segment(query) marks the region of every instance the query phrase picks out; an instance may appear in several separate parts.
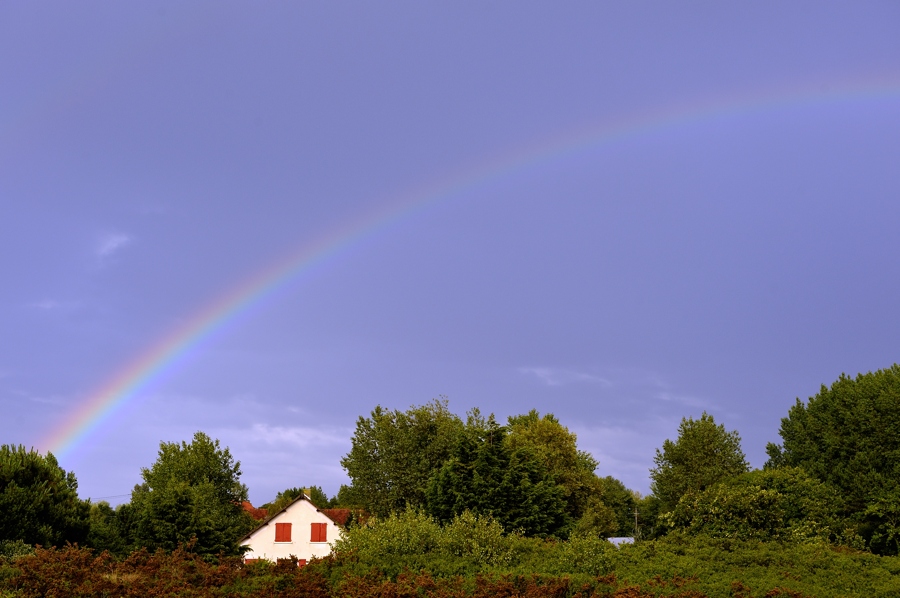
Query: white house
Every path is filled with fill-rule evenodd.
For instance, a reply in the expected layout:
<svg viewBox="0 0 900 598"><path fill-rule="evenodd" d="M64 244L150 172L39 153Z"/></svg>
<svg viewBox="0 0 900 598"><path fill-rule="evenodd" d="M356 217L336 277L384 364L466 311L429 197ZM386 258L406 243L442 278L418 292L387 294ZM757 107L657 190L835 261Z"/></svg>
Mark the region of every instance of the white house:
<svg viewBox="0 0 900 598"><path fill-rule="evenodd" d="M267 518L259 527L241 539L239 544L250 547L244 556L247 561L262 559L273 561L296 557L303 566L312 557L324 557L331 552L333 543L342 536L342 526L350 515L350 509L327 509L321 510L311 503L308 496L302 495L281 510Z"/></svg>

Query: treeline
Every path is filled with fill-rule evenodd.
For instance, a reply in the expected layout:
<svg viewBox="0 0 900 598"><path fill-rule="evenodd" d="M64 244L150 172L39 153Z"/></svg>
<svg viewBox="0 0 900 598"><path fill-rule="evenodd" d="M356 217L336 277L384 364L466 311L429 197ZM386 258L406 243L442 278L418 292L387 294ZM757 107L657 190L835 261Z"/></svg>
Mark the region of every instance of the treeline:
<svg viewBox="0 0 900 598"><path fill-rule="evenodd" d="M683 419L676 438L665 441L655 454L650 496L642 497L611 477L597 476L597 460L578 448L576 436L552 415L532 411L500 422L473 409L464 419L450 411L447 401L436 401L404 411L377 408L357 421L350 452L340 461L352 482L330 499L315 485L307 489L319 507L352 507L371 514L364 524L350 525L330 558L309 567L308 575L323 575L332 593L352 579L382 596L425 571L435 595L477 595L477 584L537 575L563 594L531 588L529 595L759 595L784 590L784 595L898 595L900 536L900 366L852 377L843 376L805 402L798 399L780 424L781 443L767 446L769 458L763 469L750 471L738 433L716 423L712 415ZM212 567L223 567L241 552L237 541L258 523L242 506L248 491L240 481L240 465L219 442L198 431L190 443L161 443L157 461L144 470L129 502L115 508L78 499L76 476L61 469L53 456L8 446L0 447L0 562L7 562L8 587L24 593L23 568L82 552L120 564L103 569L113 580L146 579L115 568L140 554L163 560L165 555L188 554ZM223 581L218 587L226 595L273 595L255 586ZM265 586L283 573L263 568L239 569ZM289 487L264 507L273 514L303 490ZM633 536L638 542L617 549L604 540L610 536ZM89 549L35 550L34 546L61 547L73 542ZM856 585L834 594L825 590L851 581Z"/></svg>
<svg viewBox="0 0 900 598"><path fill-rule="evenodd" d="M851 378L845 375L804 402L798 399L780 425L781 444L768 444L769 459L762 470L750 471L737 431L728 431L709 414L682 420L676 439L666 440L655 453L650 496L640 497L613 478L596 476L597 461L576 447L576 437L553 416L530 413L509 418L503 426L473 410L464 422L439 401L403 412L376 408L369 417L359 417L350 453L341 460L353 483L340 491L339 498L365 508L380 517L412 508L445 523L466 511L495 518L507 532L517 532L525 536L568 538L574 535L603 537L616 535L650 539L676 533L726 539L802 542L818 540L884 555L900 553L900 365L889 368Z"/></svg>
<svg viewBox="0 0 900 598"><path fill-rule="evenodd" d="M541 416L537 411L508 418L506 425L500 425L493 416L484 417L476 408L464 420L449 411L447 401L437 401L405 411L390 411L377 407L369 417L359 417L350 452L341 461L353 484L340 488L338 501L359 506L379 518L409 509L421 510L443 524L466 512L492 516L506 530L529 536L567 538L573 531L600 536L633 535L635 528L633 512L641 498L613 477L597 477L598 462L589 454L577 448L577 438L551 414Z"/></svg>

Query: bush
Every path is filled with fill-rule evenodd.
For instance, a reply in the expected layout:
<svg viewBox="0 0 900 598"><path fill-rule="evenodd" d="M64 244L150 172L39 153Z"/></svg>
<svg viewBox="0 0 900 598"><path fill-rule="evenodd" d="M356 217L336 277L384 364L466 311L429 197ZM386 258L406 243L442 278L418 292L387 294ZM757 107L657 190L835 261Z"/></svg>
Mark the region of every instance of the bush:
<svg viewBox="0 0 900 598"><path fill-rule="evenodd" d="M807 541L816 539L825 540L840 540L839 498L833 489L797 468L783 468L774 470L754 471L719 483L701 493L684 495L672 512L662 515L661 519L671 528L681 529L694 534L705 534L718 538Z"/></svg>

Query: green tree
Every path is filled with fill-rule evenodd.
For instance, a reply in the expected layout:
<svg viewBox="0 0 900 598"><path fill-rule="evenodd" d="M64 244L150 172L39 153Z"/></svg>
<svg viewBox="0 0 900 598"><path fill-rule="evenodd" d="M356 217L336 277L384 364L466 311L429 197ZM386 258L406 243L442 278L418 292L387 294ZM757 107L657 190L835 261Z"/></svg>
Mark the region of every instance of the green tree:
<svg viewBox="0 0 900 598"><path fill-rule="evenodd" d="M630 537L635 535L635 511L639 495L629 489L619 480L611 476L608 476L600 479L602 502L607 505L614 515L615 528L610 535Z"/></svg>
<svg viewBox="0 0 900 598"><path fill-rule="evenodd" d="M496 423L492 415L486 420L476 411L470 414L464 431L453 455L432 478L427 489L427 511L442 522L447 522L466 511L495 518L508 531L517 530L528 536L560 535L570 522L566 515L565 490L557 484L538 456L527 445L513 448L506 442L507 430Z"/></svg>
<svg viewBox="0 0 900 598"><path fill-rule="evenodd" d="M666 440L661 450L657 449L654 460L656 467L650 470L652 492L659 498L664 511L672 511L682 497L689 492L698 493L720 481L746 472L750 469L740 445L740 437L736 431L727 432L722 424L716 425L713 417L704 412L699 420L683 418L679 427L679 435L676 441Z"/></svg>
<svg viewBox="0 0 900 598"><path fill-rule="evenodd" d="M351 485L341 485L337 494L332 500L332 507L339 508L364 509L363 505L367 502L362 495L358 488Z"/></svg>
<svg viewBox="0 0 900 598"><path fill-rule="evenodd" d="M47 546L60 546L67 542L84 542L89 529L89 503L77 497L77 480L72 472L65 472L59 465L55 457L49 452L44 456L33 450L26 450L24 446L1 445L0 450L0 541L21 541L27 544Z"/></svg>
<svg viewBox="0 0 900 598"><path fill-rule="evenodd" d="M242 501L247 500L247 489L240 481L240 462L235 462L228 448L221 448L218 440L214 441L202 432L196 432L191 443L161 443L157 460L151 467L141 469L144 482L133 489L131 507L134 512L133 534L136 546L173 550L181 543L186 543L196 538L193 550L201 555L236 554L240 551L236 541L254 524L242 508Z"/></svg>
<svg viewBox="0 0 900 598"><path fill-rule="evenodd" d="M425 405L411 408L406 412L385 410L379 405L372 411L369 418L359 417L350 452L340 461L351 480L354 499L363 502L360 506L377 516L384 516L392 512L399 512L409 506L419 508L425 505L425 492L429 480L452 454L464 425L460 418L449 411L447 400L435 400Z"/></svg>
<svg viewBox="0 0 900 598"><path fill-rule="evenodd" d="M630 535L619 532L620 526L616 512L602 500L598 497L593 497L589 501L581 516L577 521L571 533L571 537L591 537L606 538L612 536Z"/></svg>
<svg viewBox="0 0 900 598"><path fill-rule="evenodd" d="M127 520L119 514L129 511L127 507L121 506L117 509L112 508L107 501L101 501L90 505L90 529L86 541L87 546L98 551L107 551L117 556L124 556L128 553L130 546L130 539L123 525Z"/></svg>
<svg viewBox="0 0 900 598"><path fill-rule="evenodd" d="M590 454L577 448L577 437L564 426L551 414L545 414L542 418L536 410L531 410L528 414L508 417L508 431L506 442L510 450L515 451L523 449L531 452L556 483L562 488L567 514L570 520L575 521L583 515L590 502L596 503L597 498L603 493L602 483L595 473L598 463ZM596 504L592 508L596 511Z"/></svg>
<svg viewBox="0 0 900 598"><path fill-rule="evenodd" d="M657 538L663 535L665 530L659 521L662 507L660 500L657 496L652 494L635 499L636 503L635 507L638 512L637 521L637 532L636 537L642 539L652 539Z"/></svg>
<svg viewBox="0 0 900 598"><path fill-rule="evenodd" d="M310 497L310 502L318 508L330 508L335 505L335 501L329 499L320 486L307 486L305 487L295 487L279 492L273 502L262 505L262 507L268 510L270 516L281 510L304 493Z"/></svg>
<svg viewBox="0 0 900 598"><path fill-rule="evenodd" d="M860 521L862 535L872 542L874 551L897 552L896 517L892 514L900 508L900 490L900 366L895 364L889 368L852 377L843 374L830 387L822 386L819 393L804 403L798 398L781 422L780 433L782 445L771 443L766 447L769 458L766 467L799 466L816 478L834 486L844 496L847 513Z"/></svg>
<svg viewBox="0 0 900 598"><path fill-rule="evenodd" d="M833 488L811 477L803 469L786 467L781 469L757 470L727 479L698 494L689 493L683 496L674 510L664 516L671 527L682 528L692 533L701 533L721 538L800 541L816 538L839 540L843 532L839 515L840 498Z"/></svg>

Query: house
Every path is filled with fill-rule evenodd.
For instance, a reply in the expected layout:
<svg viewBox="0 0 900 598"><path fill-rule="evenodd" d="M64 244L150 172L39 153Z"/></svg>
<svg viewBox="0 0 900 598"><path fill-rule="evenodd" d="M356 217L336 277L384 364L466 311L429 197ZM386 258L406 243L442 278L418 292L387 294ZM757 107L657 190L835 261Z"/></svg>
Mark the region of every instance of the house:
<svg viewBox="0 0 900 598"><path fill-rule="evenodd" d="M260 526L243 537L238 543L249 548L244 556L246 561L261 559L273 561L296 557L302 566L313 557L321 558L331 553L333 543L342 536L342 525L346 524L351 512L349 509L318 509L306 494L302 494L282 509L268 517Z"/></svg>

